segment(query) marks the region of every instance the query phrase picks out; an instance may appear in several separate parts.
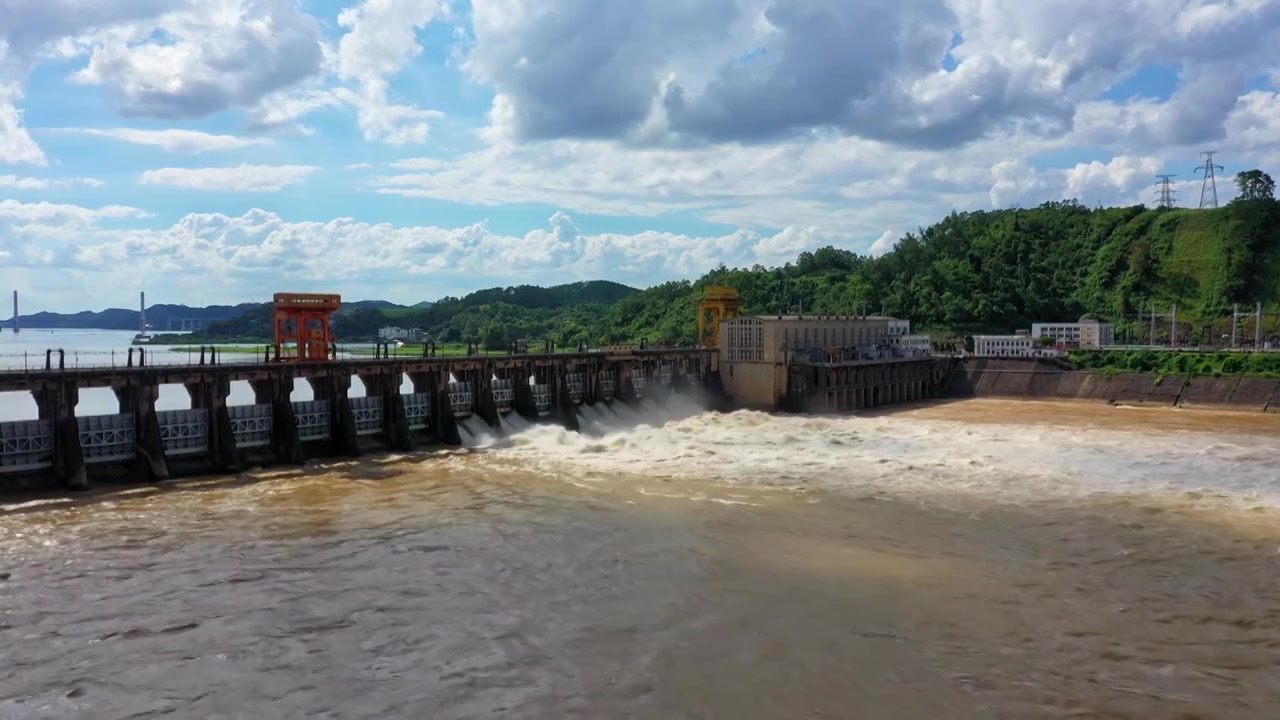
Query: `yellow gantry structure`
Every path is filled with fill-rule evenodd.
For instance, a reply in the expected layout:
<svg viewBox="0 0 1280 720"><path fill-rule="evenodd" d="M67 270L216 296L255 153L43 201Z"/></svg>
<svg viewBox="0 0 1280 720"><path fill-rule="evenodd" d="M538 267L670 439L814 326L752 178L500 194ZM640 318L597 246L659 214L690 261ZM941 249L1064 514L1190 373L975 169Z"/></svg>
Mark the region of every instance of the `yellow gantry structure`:
<svg viewBox="0 0 1280 720"><path fill-rule="evenodd" d="M721 320L734 318L740 316L740 307L739 294L735 287L709 286L705 288L705 296L698 309L698 345L715 348L719 346L719 329Z"/></svg>

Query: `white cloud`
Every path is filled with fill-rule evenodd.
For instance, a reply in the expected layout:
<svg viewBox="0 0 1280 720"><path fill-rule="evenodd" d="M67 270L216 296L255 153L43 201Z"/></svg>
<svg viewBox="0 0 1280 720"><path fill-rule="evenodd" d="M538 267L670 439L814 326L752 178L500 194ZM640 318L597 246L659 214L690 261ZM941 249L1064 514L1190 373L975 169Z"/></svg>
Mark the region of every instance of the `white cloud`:
<svg viewBox="0 0 1280 720"><path fill-rule="evenodd" d="M120 103L123 115L168 118L201 118L227 109L252 107L268 95L319 73L322 58L319 25L313 17L300 11L295 0L205 0L200 4L170 12L140 27L94 36L87 66L71 75L74 82L106 86Z"/></svg>
<svg viewBox="0 0 1280 720"><path fill-rule="evenodd" d="M343 168L348 171L356 171L363 170L372 169L373 165L366 162L356 163L347 165Z"/></svg>
<svg viewBox="0 0 1280 720"><path fill-rule="evenodd" d="M420 143L426 141L429 131L428 120L443 116L439 111L422 109L410 104L389 101L389 78L397 74L422 53L416 34L445 11L436 0L364 0L359 5L345 9L337 17L338 24L349 31L339 40L336 60L338 78L355 84L357 90L339 89L334 94L356 109L359 126L368 140L379 140L395 145Z"/></svg>
<svg viewBox="0 0 1280 720"><path fill-rule="evenodd" d="M43 165L48 161L22 125L18 106L27 76L37 62L50 58L74 63L87 57L87 64L71 74L72 81L106 87L117 103L114 109L126 116L198 118L229 109L254 107L264 97L317 73L321 59L319 26L313 17L300 12L294 0L129 0L125 2L100 2L96 0L0 0L0 131L0 162Z"/></svg>
<svg viewBox="0 0 1280 720"><path fill-rule="evenodd" d="M0 76L0 164L26 164L43 166L48 164L45 155L23 126L21 113L16 106L24 95L16 83L3 83L3 76ZM0 51L5 49L0 42ZM0 52L0 62L4 53Z"/></svg>
<svg viewBox="0 0 1280 720"><path fill-rule="evenodd" d="M151 217L150 213L140 209L117 205L108 205L96 208L46 202L24 203L9 199L0 201L0 253L8 256L5 267L0 267L0 274L7 272L13 276L11 285L17 286L32 267L49 267L66 268L72 265L76 245L90 233L101 229L103 225L118 221L136 221Z"/></svg>
<svg viewBox="0 0 1280 720"><path fill-rule="evenodd" d="M78 187L101 187L105 184L94 178L62 178L50 179L26 177L22 177L11 175L0 175L0 188L8 188L18 190L35 190L64 189Z"/></svg>
<svg viewBox="0 0 1280 720"><path fill-rule="evenodd" d="M108 138L130 143L157 147L169 152L194 154L239 149L254 146L270 144L270 140L263 138L250 138L221 134L213 134L200 131L177 129L150 130L129 128L112 128L108 129L88 128L58 128L56 131Z"/></svg>
<svg viewBox="0 0 1280 720"><path fill-rule="evenodd" d="M140 183L172 186L187 189L205 191L261 192L273 192L302 182L311 174L320 168L312 166L286 165L280 166L242 164L234 167L188 168L164 168L145 171L140 178Z"/></svg>
<svg viewBox="0 0 1280 720"><path fill-rule="evenodd" d="M0 251L20 252L36 237L62 236L63 241L42 246L71 271L98 281L131 275L144 263L147 287L161 297L205 303L268 296L283 278L298 288L326 288L408 302L467 292L482 286L523 282L544 283L608 277L642 285L699 274L721 263L746 264L792 259L799 251L814 249L828 239L813 228L788 228L774 235L742 230L709 237L647 231L631 234L581 232L566 213L556 211L546 226L517 235L498 234L482 223L453 228L362 223L346 217L324 222L290 222L274 213L256 209L236 218L218 214L190 214L168 228L116 229L101 226L108 219L137 217L137 211L125 208L84 209L65 206L27 205L0 201L0 226L11 216L22 218L0 237ZM192 280L219 277L217 288ZM387 283L393 277L414 277L412 282ZM7 272L24 272L18 267L0 271L0 281Z"/></svg>
<svg viewBox="0 0 1280 720"><path fill-rule="evenodd" d="M1074 110L1147 64L1175 59L1182 64L1184 84L1151 132L1167 141L1192 142L1213 136L1249 76L1280 61L1280 4L1266 0L1148 2L1144 0L922 0L898 3L834 0L788 3L765 0L712 0L694 4L665 0L607 4L473 0L474 43L467 49L465 67L475 79L493 86L498 95L490 118L497 138L626 138L655 123L688 138L761 142L825 129L917 147L952 147L997 131L1013 129L1049 138L1068 133ZM947 51L958 64L950 73L940 69Z"/></svg>
<svg viewBox="0 0 1280 720"><path fill-rule="evenodd" d="M869 254L877 257L885 254L889 252L894 248L903 234L892 229L886 231L872 244L868 250Z"/></svg>

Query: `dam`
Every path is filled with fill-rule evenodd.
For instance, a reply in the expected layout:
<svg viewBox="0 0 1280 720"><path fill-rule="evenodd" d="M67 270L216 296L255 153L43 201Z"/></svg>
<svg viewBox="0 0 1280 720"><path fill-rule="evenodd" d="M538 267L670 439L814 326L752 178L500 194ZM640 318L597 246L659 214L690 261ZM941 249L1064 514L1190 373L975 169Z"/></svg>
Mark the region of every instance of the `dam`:
<svg viewBox="0 0 1280 720"><path fill-rule="evenodd" d="M65 353L48 349L42 366L0 371L0 392L29 393L35 400L37 418L0 423L0 487L30 488L48 484L86 490L98 479L147 483L199 472L236 472L247 466L302 463L319 457L354 457L369 451L406 452L429 445L462 445L458 422L474 416L497 429L508 414L577 431L579 407L633 403L675 393L696 393L708 410L751 409L800 413L841 413L941 396L957 360L894 346L890 318L861 316L742 316L735 289L712 286L699 309L698 342L690 347L617 345L563 352L547 340L541 353L514 344L505 355L483 355L473 346L462 356L436 356L435 346L423 346L421 356L391 355L389 345L379 345L372 356L346 357L338 351L328 319L341 305L338 295L276 294L277 344L250 362L225 362L217 347L201 349L198 360L178 365L155 363L155 351L132 348L119 364L102 367L67 366ZM78 416L79 392L91 388L111 388L118 412ZM182 385L190 399L188 408L160 410L155 406L161 385ZM229 403L233 382L246 382L253 390L252 404ZM292 393L299 380L312 388L312 400L292 400ZM359 378L366 395L351 397L352 378Z"/></svg>
<svg viewBox="0 0 1280 720"><path fill-rule="evenodd" d="M433 444L461 445L457 421L474 416L496 428L510 412L534 422L554 422L576 430L576 410L582 405L630 403L671 393L701 393L710 409L726 410L746 406L802 412L838 412L936 396L943 384L942 361L930 358L881 360L825 358L812 362L793 361L768 370L786 381L776 388L746 381L756 370L755 365L734 363L734 377L727 385L722 377L720 352L713 348L610 348L601 351L449 357L387 357L305 362L222 362L214 351L197 364L82 368L59 367L56 354L48 354L45 368L0 371L0 392L29 392L36 400L38 419L0 423L0 482L15 480L21 488L53 482L75 490L88 488L95 476L146 482L199 472L235 472L247 464L302 463L312 458L359 455L369 445L398 453ZM76 416L79 391L88 388L111 388L119 404L117 414ZM189 409L156 410L160 385L181 384L190 396ZM231 382L245 381L253 388L254 404L228 404ZM314 400L292 401L290 396L297 382L310 384ZM352 378L357 376L366 388L366 397L349 397ZM414 392L400 391L407 377Z"/></svg>

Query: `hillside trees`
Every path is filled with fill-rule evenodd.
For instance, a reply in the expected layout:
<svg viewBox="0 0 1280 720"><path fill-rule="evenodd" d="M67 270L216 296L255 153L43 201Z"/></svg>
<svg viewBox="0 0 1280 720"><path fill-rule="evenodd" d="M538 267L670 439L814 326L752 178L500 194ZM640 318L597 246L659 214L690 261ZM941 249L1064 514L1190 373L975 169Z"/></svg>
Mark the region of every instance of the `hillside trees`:
<svg viewBox="0 0 1280 720"><path fill-rule="evenodd" d="M1234 303L1280 302L1280 203L1262 196L1212 210L1150 209L1140 206L1090 209L1074 201L1050 202L1034 208L950 214L938 222L903 236L893 250L874 258L831 246L804 253L780 267L715 268L696 280L664 282L642 291L603 281L542 288L527 286L482 290L461 298L444 298L429 307L388 310L364 309L344 313L334 325L343 339L371 335L385 323L425 330L440 341L496 343L500 339L554 340L560 345L668 340L692 344L696 330L696 307L707 285L728 285L740 291L744 313L884 314L911 319L917 328L947 328L961 332L1010 331L1037 321L1071 321L1087 314L1120 323L1136 323L1137 313L1178 305L1178 318L1195 324L1222 317ZM252 325L269 334L269 314L255 312L210 330L243 336ZM1265 176L1255 192L1266 195Z"/></svg>

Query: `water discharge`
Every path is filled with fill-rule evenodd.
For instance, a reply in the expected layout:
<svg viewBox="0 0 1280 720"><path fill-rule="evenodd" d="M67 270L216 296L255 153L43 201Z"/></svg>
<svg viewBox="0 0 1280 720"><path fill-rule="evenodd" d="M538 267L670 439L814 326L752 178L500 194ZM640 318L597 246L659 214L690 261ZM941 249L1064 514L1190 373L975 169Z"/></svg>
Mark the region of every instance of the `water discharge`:
<svg viewBox="0 0 1280 720"><path fill-rule="evenodd" d="M0 640L7 672L0 676L0 718L282 716L386 717L783 718L1270 718L1280 697L1275 677L1280 660L1280 418L1067 404L972 401L855 418L702 413L696 402L581 407L579 434L505 415L496 429L473 417L460 422L463 449L265 471L63 502L10 506L0 520Z"/></svg>

